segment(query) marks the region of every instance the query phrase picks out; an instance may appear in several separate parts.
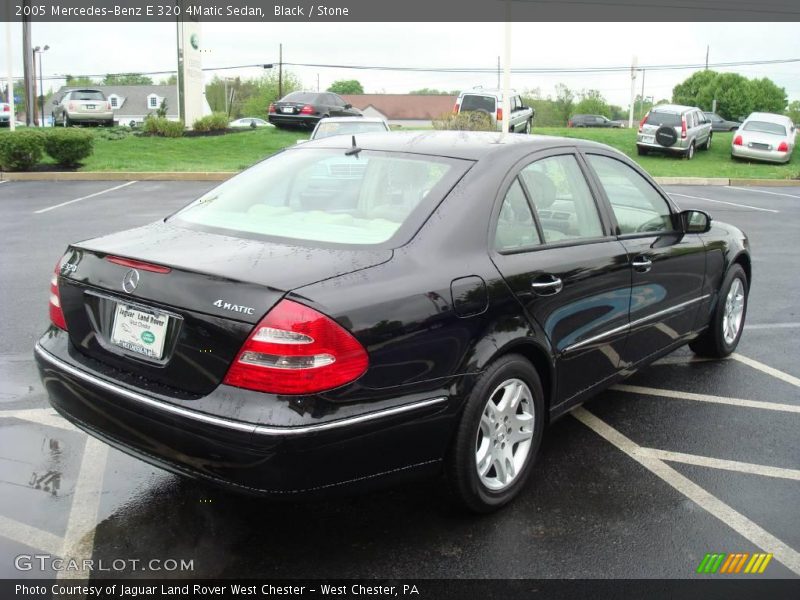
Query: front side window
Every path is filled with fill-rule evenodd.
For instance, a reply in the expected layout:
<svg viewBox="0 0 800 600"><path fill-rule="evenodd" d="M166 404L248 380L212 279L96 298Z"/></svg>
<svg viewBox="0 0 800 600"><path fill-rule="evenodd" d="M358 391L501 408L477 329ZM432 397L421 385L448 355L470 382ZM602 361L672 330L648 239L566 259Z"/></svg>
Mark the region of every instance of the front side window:
<svg viewBox="0 0 800 600"><path fill-rule="evenodd" d="M575 239L584 239L601 237L603 233L601 221L591 192L574 155L562 155L546 158L535 162L523 169L520 175L536 210L544 238L545 243L555 243Z"/></svg>
<svg viewBox="0 0 800 600"><path fill-rule="evenodd" d="M437 157L366 151L348 155L341 149L293 149L281 153L258 164L210 191L172 217L177 224L224 230L226 234L244 238L265 236L343 245L376 245L389 241L406 222L420 223L472 163L465 161Z"/></svg>
<svg viewBox="0 0 800 600"><path fill-rule="evenodd" d="M601 155L587 154L588 160L596 173L613 209L621 234L630 234L648 232L673 231L670 208L665 200L652 186L649 182L631 167L618 160Z"/></svg>

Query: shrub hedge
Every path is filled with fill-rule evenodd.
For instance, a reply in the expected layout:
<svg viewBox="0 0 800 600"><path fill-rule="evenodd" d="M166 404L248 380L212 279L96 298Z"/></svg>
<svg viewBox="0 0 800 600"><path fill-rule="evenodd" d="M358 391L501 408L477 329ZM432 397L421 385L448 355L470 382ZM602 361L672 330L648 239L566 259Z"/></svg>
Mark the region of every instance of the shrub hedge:
<svg viewBox="0 0 800 600"><path fill-rule="evenodd" d="M42 132L34 129L26 129L18 131L5 133L0 136L0 168L9 171L22 171L29 170L41 161L44 149L44 136Z"/></svg>
<svg viewBox="0 0 800 600"><path fill-rule="evenodd" d="M54 159L58 165L66 167L75 167L84 159L91 155L93 151L94 135L88 131L71 128L54 128L47 131L44 137L44 149L48 155Z"/></svg>
<svg viewBox="0 0 800 600"><path fill-rule="evenodd" d="M445 114L432 122L434 128L441 130L480 131L496 131L496 125L494 119L487 113L475 111L468 111L456 114Z"/></svg>
<svg viewBox="0 0 800 600"><path fill-rule="evenodd" d="M158 117L150 115L145 118L143 125L143 130L146 134L164 137L176 138L183 136L185 126L182 121L171 121L164 117Z"/></svg>
<svg viewBox="0 0 800 600"><path fill-rule="evenodd" d="M219 131L227 129L229 121L227 115L221 112L215 112L196 120L193 124L193 129L200 132Z"/></svg>

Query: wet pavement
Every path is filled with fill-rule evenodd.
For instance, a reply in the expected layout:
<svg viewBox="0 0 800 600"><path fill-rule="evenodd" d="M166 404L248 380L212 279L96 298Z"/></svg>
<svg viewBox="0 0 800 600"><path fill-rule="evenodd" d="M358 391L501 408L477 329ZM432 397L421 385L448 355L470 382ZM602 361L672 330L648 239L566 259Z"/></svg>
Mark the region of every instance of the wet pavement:
<svg viewBox="0 0 800 600"><path fill-rule="evenodd" d="M54 263L69 242L143 224L169 214L213 185L208 183L140 182L116 189L120 182L29 183L11 182L0 185L0 231L5 247L0 257L0 488L0 577L41 577L53 574L48 562L24 571L15 569L15 556L37 554L122 562L94 576L220 577L531 578L691 578L706 552L775 552L775 558L761 577L797 577L800 573L800 384L800 280L796 276L800 255L800 187L739 190L719 187L668 187L681 208L697 207L747 230L752 242L754 279L746 330L735 359L696 362L685 348L587 403L579 417L567 416L548 428L533 476L521 497L500 513L481 517L465 515L452 507L441 481L430 481L361 496L324 501L279 503L238 496L180 478L132 459L78 432L49 409L32 360L32 345L47 325L48 282ZM696 488L709 496L698 502ZM180 560L193 562L182 571Z"/></svg>

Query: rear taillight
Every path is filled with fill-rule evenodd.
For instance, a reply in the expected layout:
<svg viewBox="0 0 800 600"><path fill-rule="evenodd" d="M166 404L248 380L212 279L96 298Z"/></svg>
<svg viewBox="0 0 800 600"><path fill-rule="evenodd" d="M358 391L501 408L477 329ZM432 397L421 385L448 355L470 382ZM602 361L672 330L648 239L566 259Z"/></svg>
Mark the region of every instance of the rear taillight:
<svg viewBox="0 0 800 600"><path fill-rule="evenodd" d="M645 115L640 122L638 130L639 133L641 133L643 129L644 124L645 124L647 119L649 115L649 112L645 114Z"/></svg>
<svg viewBox="0 0 800 600"><path fill-rule="evenodd" d="M309 105L304 105L300 111L300 114L313 114L314 110L313 106Z"/></svg>
<svg viewBox="0 0 800 600"><path fill-rule="evenodd" d="M501 121L503 118L503 112L501 107L496 109L496 119L497 121Z"/></svg>
<svg viewBox="0 0 800 600"><path fill-rule="evenodd" d="M276 111L275 105L272 103L269 104L268 112L271 113L275 113Z"/></svg>
<svg viewBox="0 0 800 600"><path fill-rule="evenodd" d="M681 139L686 139L687 135L687 126L686 122L685 117L682 117L681 122Z"/></svg>
<svg viewBox="0 0 800 600"><path fill-rule="evenodd" d="M742 146L743 144L743 139L741 135L737 135L734 139L733 144L738 146Z"/></svg>
<svg viewBox="0 0 800 600"><path fill-rule="evenodd" d="M10 105L5 104L3 108L3 112L10 112Z"/></svg>
<svg viewBox="0 0 800 600"><path fill-rule="evenodd" d="M366 371L368 364L367 352L351 334L332 319L321 313L304 305L283 299L256 326L239 352L224 380L224 384L263 392L281 394L308 394L332 389L354 381Z"/></svg>
<svg viewBox="0 0 800 600"><path fill-rule="evenodd" d="M460 105L457 103L455 103L453 109L453 113L456 114L459 112Z"/></svg>
<svg viewBox="0 0 800 600"><path fill-rule="evenodd" d="M67 328L61 304L60 294L58 284L58 277L60 269L60 259L55 268L51 278L50 285L49 314L52 324L66 332Z"/></svg>
<svg viewBox="0 0 800 600"><path fill-rule="evenodd" d="M110 102L106 102L106 110L111 110L112 108L111 104Z"/></svg>
<svg viewBox="0 0 800 600"><path fill-rule="evenodd" d="M779 152L788 152L788 144L786 141L782 141L777 148L778 153Z"/></svg>

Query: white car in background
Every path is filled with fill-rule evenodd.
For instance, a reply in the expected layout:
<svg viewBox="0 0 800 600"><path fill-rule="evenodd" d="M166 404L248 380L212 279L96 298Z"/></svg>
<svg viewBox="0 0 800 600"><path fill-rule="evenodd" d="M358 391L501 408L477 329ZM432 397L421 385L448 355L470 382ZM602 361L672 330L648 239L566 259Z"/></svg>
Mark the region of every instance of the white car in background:
<svg viewBox="0 0 800 600"><path fill-rule="evenodd" d="M255 117L244 117L233 121L229 123L229 127L233 128L274 127L269 123L263 119Z"/></svg>
<svg viewBox="0 0 800 600"><path fill-rule="evenodd" d="M790 162L796 139L796 130L795 126L789 117L771 113L751 113L734 135L731 148L731 157L736 158L781 163Z"/></svg>
<svg viewBox="0 0 800 600"><path fill-rule="evenodd" d="M310 140L320 139L337 135L346 135L373 132L386 132L391 130L385 119L368 117L328 117L319 121L316 125L309 139Z"/></svg>

